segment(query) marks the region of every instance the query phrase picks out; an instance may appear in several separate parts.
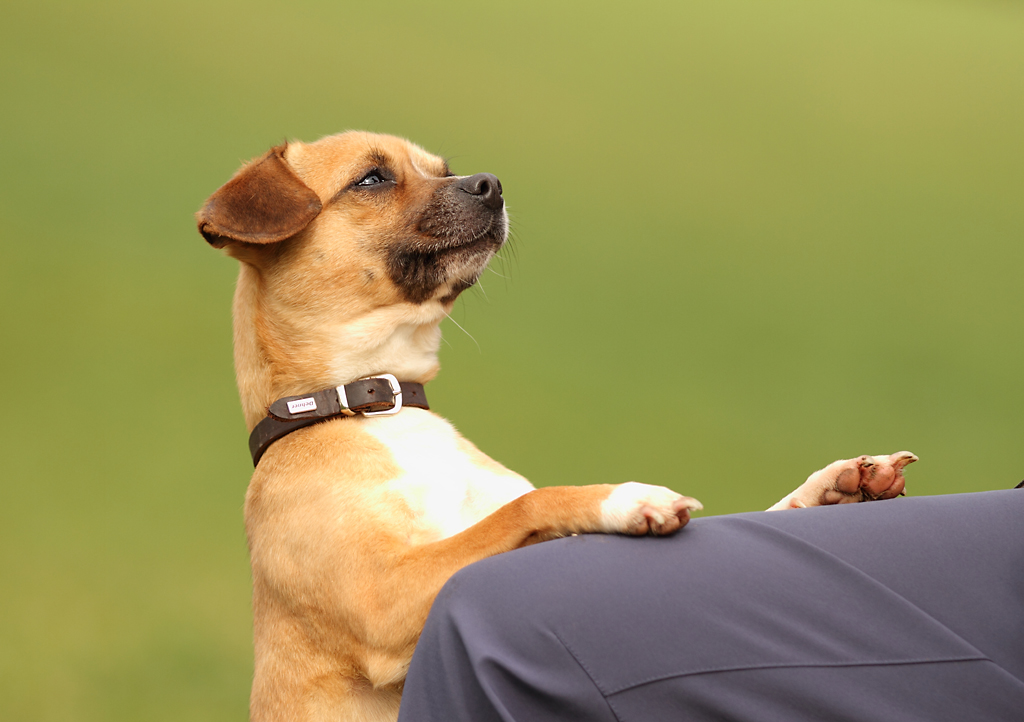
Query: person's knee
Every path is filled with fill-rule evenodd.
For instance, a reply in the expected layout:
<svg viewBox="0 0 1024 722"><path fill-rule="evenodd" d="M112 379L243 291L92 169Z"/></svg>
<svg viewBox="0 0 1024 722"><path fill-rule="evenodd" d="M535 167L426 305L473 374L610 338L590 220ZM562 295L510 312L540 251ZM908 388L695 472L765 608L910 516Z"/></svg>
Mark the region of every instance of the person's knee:
<svg viewBox="0 0 1024 722"><path fill-rule="evenodd" d="M507 568L507 554L481 561L464 568L451 577L438 594L431 611L431 618L437 623L456 628L467 625L474 627L487 626L494 622L505 624L520 611L529 607L528 591L521 574Z"/></svg>

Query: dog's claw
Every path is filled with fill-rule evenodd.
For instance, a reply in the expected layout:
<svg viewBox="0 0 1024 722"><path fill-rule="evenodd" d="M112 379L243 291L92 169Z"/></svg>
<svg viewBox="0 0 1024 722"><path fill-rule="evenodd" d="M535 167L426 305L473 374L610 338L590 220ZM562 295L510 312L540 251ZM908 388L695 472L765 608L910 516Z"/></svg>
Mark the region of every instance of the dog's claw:
<svg viewBox="0 0 1024 722"><path fill-rule="evenodd" d="M690 512L702 509L701 503L695 499L683 496L667 488L633 482L617 485L601 505L600 531L611 533L622 533L636 535L652 534L657 535L671 534L686 524L690 517Z"/></svg>
<svg viewBox="0 0 1024 722"><path fill-rule="evenodd" d="M909 451L902 451L893 454L876 456L863 455L854 459L836 461L811 475L804 484L772 508L772 510L879 500L905 496L905 481L902 469L919 458Z"/></svg>

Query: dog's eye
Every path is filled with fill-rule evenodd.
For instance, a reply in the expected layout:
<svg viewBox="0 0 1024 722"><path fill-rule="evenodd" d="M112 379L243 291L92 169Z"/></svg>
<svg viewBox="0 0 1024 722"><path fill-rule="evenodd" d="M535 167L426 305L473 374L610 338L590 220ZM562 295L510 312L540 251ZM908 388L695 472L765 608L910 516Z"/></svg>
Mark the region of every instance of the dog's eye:
<svg viewBox="0 0 1024 722"><path fill-rule="evenodd" d="M378 170L373 170L355 184L359 186L372 186L384 182L385 179Z"/></svg>

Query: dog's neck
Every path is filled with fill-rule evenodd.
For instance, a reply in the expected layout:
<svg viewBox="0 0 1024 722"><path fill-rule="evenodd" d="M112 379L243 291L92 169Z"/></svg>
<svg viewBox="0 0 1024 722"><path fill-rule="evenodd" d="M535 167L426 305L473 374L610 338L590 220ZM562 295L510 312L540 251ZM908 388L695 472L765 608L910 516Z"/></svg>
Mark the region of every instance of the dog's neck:
<svg viewBox="0 0 1024 722"><path fill-rule="evenodd" d="M287 307L276 308L261 289L263 281L255 267L242 262L234 302L234 358L239 392L247 425L250 430L265 416L268 406L278 398L306 393L351 382L356 379L379 373L391 373L403 381L428 382L439 370L438 353L441 337L439 324L446 312L439 302L384 306L350 317L327 318L314 323L306 316L290 312Z"/></svg>

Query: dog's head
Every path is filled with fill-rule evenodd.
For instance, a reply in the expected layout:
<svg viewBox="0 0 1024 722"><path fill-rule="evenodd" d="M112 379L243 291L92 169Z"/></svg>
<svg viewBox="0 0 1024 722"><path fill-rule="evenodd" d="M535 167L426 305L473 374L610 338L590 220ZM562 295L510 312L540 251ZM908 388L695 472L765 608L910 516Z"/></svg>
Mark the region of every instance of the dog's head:
<svg viewBox="0 0 1024 722"><path fill-rule="evenodd" d="M394 294L405 301L418 304L434 300L448 306L460 292L472 285L507 237L507 222L501 185L495 176L484 173L461 177L451 174L446 161L404 140L390 136L351 132L325 138L313 144L289 143L274 148L248 164L209 198L197 215L199 231L213 247L226 247L230 254L261 269L289 266L288 275L299 273L308 281L329 273L320 285L321 292L347 278L365 295L381 296L377 301L389 301Z"/></svg>
<svg viewBox="0 0 1024 722"><path fill-rule="evenodd" d="M197 215L199 231L210 244L243 261L235 303L236 369L247 417L258 419L273 398L347 382L374 373L392 373L407 381L427 381L436 374L441 322L460 292L473 285L506 238L508 226L500 182L492 175L453 176L445 161L400 138L350 131L308 144L293 142L278 146L246 165L208 199Z"/></svg>

